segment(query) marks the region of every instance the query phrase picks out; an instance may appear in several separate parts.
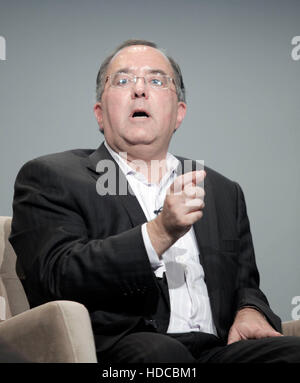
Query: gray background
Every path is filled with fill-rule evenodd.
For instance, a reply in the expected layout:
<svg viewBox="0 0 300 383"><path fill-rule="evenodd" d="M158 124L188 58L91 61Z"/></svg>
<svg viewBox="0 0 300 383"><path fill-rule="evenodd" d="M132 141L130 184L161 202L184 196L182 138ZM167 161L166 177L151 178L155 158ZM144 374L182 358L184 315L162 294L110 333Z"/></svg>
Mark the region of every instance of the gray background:
<svg viewBox="0 0 300 383"><path fill-rule="evenodd" d="M299 224L299 197L300 193L299 170L299 116L300 62L291 59L291 37L300 34L300 1L226 0L221 1L163 0L142 1L90 0L82 1L0 0L0 35L5 36L7 47L7 61L0 61L0 176L1 184L0 215L12 215L13 181L23 163L39 155L75 148L96 148L102 140L93 113L95 77L101 62L119 43L128 38L143 38L155 41L181 64L187 90L188 111L185 121L174 137L171 147L173 153L204 160L207 165L240 183L245 193L258 264L261 275L261 287L268 297L272 308L285 320L291 319L292 297L300 295Z"/></svg>

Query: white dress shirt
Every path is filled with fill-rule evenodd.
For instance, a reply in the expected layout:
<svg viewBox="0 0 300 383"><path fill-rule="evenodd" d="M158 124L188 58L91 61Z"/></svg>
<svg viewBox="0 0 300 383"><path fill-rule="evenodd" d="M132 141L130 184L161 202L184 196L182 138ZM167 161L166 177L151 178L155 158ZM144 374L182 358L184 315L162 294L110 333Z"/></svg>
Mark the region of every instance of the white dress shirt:
<svg viewBox="0 0 300 383"><path fill-rule="evenodd" d="M167 333L181 333L195 331L200 331L217 335L213 321L207 289L204 279L204 271L199 260L199 251L193 227L183 236L179 239L167 250L162 255L161 261L153 247L147 231L146 223L142 225L142 234L145 246L153 271L157 277L162 277L164 272L166 272L169 290L171 312L169 325ZM121 157L105 143L106 147L119 166L124 174L142 209L148 221L155 219L157 216L154 211L162 207L165 199L166 192L177 176L177 169L179 162L172 154L168 153L166 158L167 170L165 175L159 183L149 183L142 173L137 172Z"/></svg>

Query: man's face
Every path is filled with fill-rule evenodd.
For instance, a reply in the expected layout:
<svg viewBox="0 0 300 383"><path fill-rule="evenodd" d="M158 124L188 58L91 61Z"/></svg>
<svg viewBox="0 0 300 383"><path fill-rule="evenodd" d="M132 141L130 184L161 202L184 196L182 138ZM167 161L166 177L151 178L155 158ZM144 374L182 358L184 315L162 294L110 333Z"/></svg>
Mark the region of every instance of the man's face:
<svg viewBox="0 0 300 383"><path fill-rule="evenodd" d="M128 157L133 157L142 159L163 158L168 150L169 143L173 133L179 126L185 115L186 105L182 102L178 102L174 82L170 83L169 89L155 89L146 84L143 78L138 78L137 82L126 88L111 87L109 81L105 84L105 88L100 102L95 105L94 109L97 120L109 145L117 152L124 151L128 153ZM157 70L168 75L173 78L174 76L171 65L166 57L158 50L148 46L137 45L124 48L118 52L111 61L107 71L108 76L117 72L127 72L140 77ZM147 116L139 116L136 112L146 112Z"/></svg>

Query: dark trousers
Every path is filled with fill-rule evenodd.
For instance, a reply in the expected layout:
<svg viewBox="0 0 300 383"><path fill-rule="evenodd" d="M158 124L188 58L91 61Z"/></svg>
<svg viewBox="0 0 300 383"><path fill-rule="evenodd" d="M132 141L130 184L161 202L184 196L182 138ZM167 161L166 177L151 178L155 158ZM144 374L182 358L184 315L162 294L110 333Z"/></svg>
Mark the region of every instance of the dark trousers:
<svg viewBox="0 0 300 383"><path fill-rule="evenodd" d="M295 363L300 363L300 337L288 336L267 338L248 340L244 340L227 345L214 335L196 332L180 334L162 334L146 332L138 332L126 336L122 339L110 349L98 355L99 362L120 363L231 363L263 363L267 362L272 363L284 362Z"/></svg>

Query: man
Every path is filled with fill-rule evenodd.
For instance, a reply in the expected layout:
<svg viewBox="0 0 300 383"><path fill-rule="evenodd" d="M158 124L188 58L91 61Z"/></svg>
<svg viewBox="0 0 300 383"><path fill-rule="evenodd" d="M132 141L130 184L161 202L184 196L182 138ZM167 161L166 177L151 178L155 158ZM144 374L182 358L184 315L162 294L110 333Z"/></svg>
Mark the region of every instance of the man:
<svg viewBox="0 0 300 383"><path fill-rule="evenodd" d="M267 300L259 288L259 279L243 194L240 186L208 168L199 171L196 166L186 174L179 174L185 161L167 152L173 134L179 127L186 113L185 92L180 69L173 59L167 56L152 43L138 40L124 42L102 65L97 78L97 101L94 110L100 129L104 133L105 141L97 150L75 150L42 157L25 164L18 175L15 188L13 224L10 240L18 256L18 270L32 307L54 299L68 299L82 302L90 311L99 361L122 362L166 362L291 361L300 360L300 341L295 338L282 337L280 320L270 309ZM199 185L205 179L205 205L203 188ZM114 163L116 171L106 170ZM125 184L127 193L119 191Z"/></svg>

